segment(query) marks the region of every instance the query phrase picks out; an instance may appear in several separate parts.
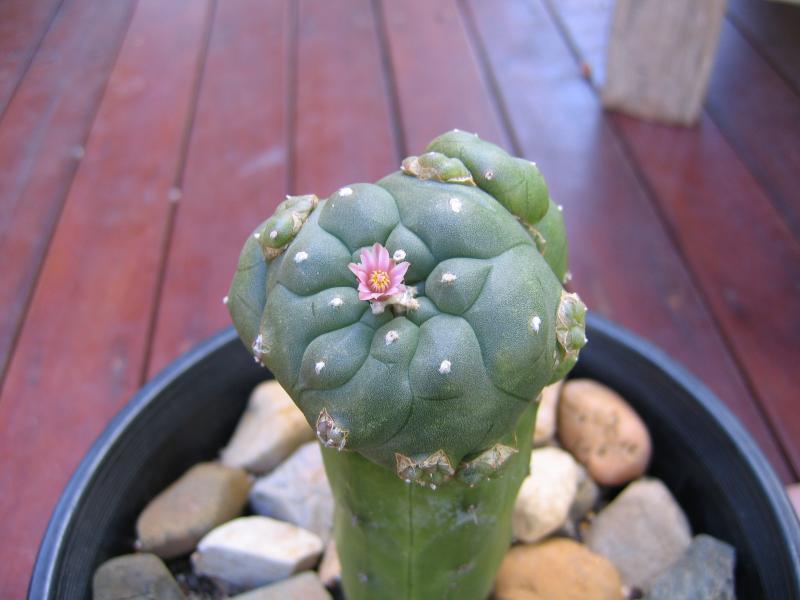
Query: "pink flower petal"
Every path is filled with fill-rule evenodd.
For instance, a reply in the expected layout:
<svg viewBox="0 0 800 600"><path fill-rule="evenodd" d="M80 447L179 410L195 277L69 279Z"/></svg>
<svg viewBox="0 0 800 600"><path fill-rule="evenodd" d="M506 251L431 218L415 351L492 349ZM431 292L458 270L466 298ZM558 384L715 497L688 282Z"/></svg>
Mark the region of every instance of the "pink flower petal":
<svg viewBox="0 0 800 600"><path fill-rule="evenodd" d="M404 286L400 285L402 286L393 286L388 289L385 293L384 295L386 300L390 297L403 292L404 290Z"/></svg>
<svg viewBox="0 0 800 600"><path fill-rule="evenodd" d="M389 254L388 250L384 247L378 244L376 244L373 248L374 251L377 247L377 263L378 269L383 270L381 271L389 272L392 266L393 262Z"/></svg>
<svg viewBox="0 0 800 600"><path fill-rule="evenodd" d="M378 253L374 246L371 248L366 248L362 250L361 257L362 264L363 264L365 269L372 270L377 267L378 261Z"/></svg>
<svg viewBox="0 0 800 600"><path fill-rule="evenodd" d="M393 267L389 273L391 279L394 283L396 277L399 281L403 279L407 271L410 266L410 262L403 262Z"/></svg>

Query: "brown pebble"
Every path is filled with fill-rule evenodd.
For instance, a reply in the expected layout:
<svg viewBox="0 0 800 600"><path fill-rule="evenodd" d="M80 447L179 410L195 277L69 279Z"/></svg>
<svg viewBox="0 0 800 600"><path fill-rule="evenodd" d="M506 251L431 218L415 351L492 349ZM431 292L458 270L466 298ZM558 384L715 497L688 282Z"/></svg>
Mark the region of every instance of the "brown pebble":
<svg viewBox="0 0 800 600"><path fill-rule="evenodd" d="M534 545L517 545L506 554L498 572L495 591L495 600L622 600L622 581L611 562L575 541L563 538L556 538Z"/></svg>
<svg viewBox="0 0 800 600"><path fill-rule="evenodd" d="M177 557L191 552L202 537L215 527L239 516L246 505L251 483L249 476L242 470L217 463L198 463L150 502L138 518L136 526L138 538L136 545L137 549L155 554L165 559Z"/></svg>
<svg viewBox="0 0 800 600"><path fill-rule="evenodd" d="M575 456L577 460L584 464L592 477L600 484L612 486L624 484L644 474L651 456L651 442L649 433L643 421L626 401L614 391L598 382L587 379L569 380L563 388L558 408L558 436L561 444Z"/></svg>

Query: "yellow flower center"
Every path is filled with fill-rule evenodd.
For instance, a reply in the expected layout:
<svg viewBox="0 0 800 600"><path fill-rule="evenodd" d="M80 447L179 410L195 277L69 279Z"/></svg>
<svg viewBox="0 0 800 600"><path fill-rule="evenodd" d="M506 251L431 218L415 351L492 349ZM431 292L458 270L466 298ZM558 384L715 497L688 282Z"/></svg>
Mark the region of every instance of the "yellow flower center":
<svg viewBox="0 0 800 600"><path fill-rule="evenodd" d="M382 292L388 288L390 284L390 279L387 272L380 270L375 270L370 274L369 279L370 287L375 291Z"/></svg>

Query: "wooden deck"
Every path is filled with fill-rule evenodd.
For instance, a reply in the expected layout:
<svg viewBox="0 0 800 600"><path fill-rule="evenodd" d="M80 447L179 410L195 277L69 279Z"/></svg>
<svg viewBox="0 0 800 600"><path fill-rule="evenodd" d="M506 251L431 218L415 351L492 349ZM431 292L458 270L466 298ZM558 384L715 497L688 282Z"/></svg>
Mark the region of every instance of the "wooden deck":
<svg viewBox="0 0 800 600"><path fill-rule="evenodd" d="M538 162L567 218L574 287L591 308L663 347L706 383L743 421L787 484L800 473L800 413L797 409L800 357L800 8L757 0L731 0L705 110L699 127L682 131L603 113L597 97L611 0L438 0L221 0L0 0L0 378L0 597L23 598L39 541L60 490L92 441L138 387L182 352L229 323L222 302L243 238L288 192L327 195L343 183L373 180L396 168L404 155L420 151L431 137L453 126L474 131ZM582 77L583 62L592 68L592 82Z"/></svg>

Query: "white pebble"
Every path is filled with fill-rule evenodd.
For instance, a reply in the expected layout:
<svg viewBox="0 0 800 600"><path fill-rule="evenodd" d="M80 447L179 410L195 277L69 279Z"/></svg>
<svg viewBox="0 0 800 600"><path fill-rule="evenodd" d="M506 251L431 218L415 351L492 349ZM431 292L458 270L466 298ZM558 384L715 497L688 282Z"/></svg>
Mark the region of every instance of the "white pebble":
<svg viewBox="0 0 800 600"><path fill-rule="evenodd" d="M454 282L457 278L458 277L454 274L449 272L446 272L442 274L441 278L441 282L444 283L450 283Z"/></svg>
<svg viewBox="0 0 800 600"><path fill-rule="evenodd" d="M319 443L315 440L302 445L274 470L257 481L250 492L250 505L255 513L288 522L314 533L326 542L330 536L332 527L334 504L330 487L326 477Z"/></svg>
<svg viewBox="0 0 800 600"><path fill-rule="evenodd" d="M438 370L440 374L446 374L450 373L451 369L451 362L448 360L443 360L440 365Z"/></svg>
<svg viewBox="0 0 800 600"><path fill-rule="evenodd" d="M338 296L337 296L330 300L329 305L334 307L338 307L342 306L343 302L342 298Z"/></svg>
<svg viewBox="0 0 800 600"><path fill-rule="evenodd" d="M399 338L399 333L395 330L391 330L386 333L385 338L385 344L388 346Z"/></svg>
<svg viewBox="0 0 800 600"><path fill-rule="evenodd" d="M570 507L575 497L579 474L578 466L570 454L558 448L548 447L534 450L530 459L530 475L524 479L515 503L512 519L512 524L514 537L526 543L535 543L561 527L567 521Z"/></svg>
<svg viewBox="0 0 800 600"><path fill-rule="evenodd" d="M295 254L294 259L295 263L300 263L308 259L308 253L304 251L300 251Z"/></svg>
<svg viewBox="0 0 800 600"><path fill-rule="evenodd" d="M263 516L240 517L213 530L199 542L197 550L192 556L192 563L196 573L223 580L231 586L250 589L289 577L293 573L309 569L315 564L323 549L323 542L317 535L294 525Z"/></svg>
<svg viewBox="0 0 800 600"><path fill-rule="evenodd" d="M345 188L341 188L338 192L340 196L345 197L350 196L354 193L353 192L352 188L348 187L343 187Z"/></svg>
<svg viewBox="0 0 800 600"><path fill-rule="evenodd" d="M538 333L540 329L541 322L541 318L537 315L534 315L530 322L530 325L533 330Z"/></svg>
<svg viewBox="0 0 800 600"><path fill-rule="evenodd" d="M318 376L325 367L326 363L324 361L320 361L315 364L315 371Z"/></svg>
<svg viewBox="0 0 800 600"><path fill-rule="evenodd" d="M401 261L405 259L406 257L406 252L401 249L397 249L393 254L393 260L397 261Z"/></svg>
<svg viewBox="0 0 800 600"><path fill-rule="evenodd" d="M462 201L458 198L454 197L450 197L449 203L450 207L453 212L458 213L461 211L462 205Z"/></svg>

